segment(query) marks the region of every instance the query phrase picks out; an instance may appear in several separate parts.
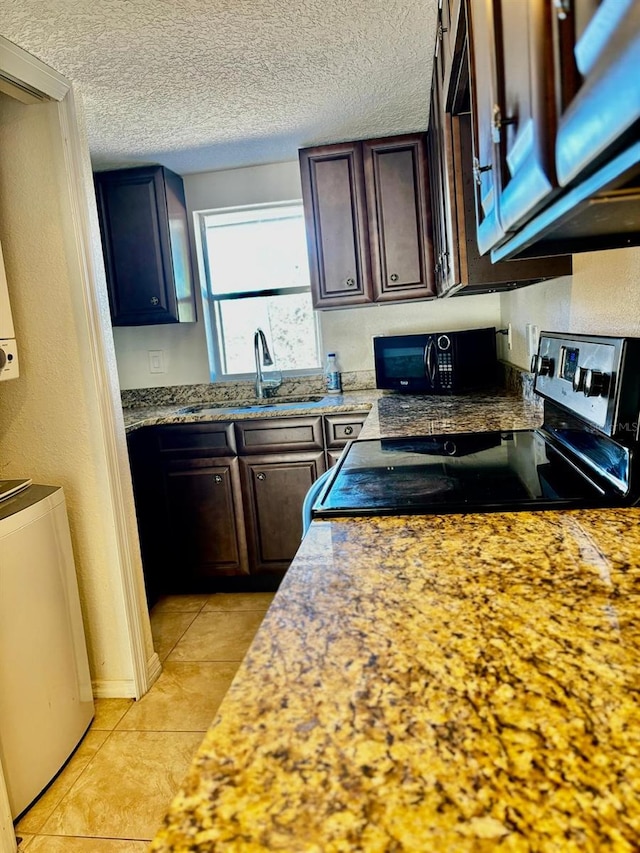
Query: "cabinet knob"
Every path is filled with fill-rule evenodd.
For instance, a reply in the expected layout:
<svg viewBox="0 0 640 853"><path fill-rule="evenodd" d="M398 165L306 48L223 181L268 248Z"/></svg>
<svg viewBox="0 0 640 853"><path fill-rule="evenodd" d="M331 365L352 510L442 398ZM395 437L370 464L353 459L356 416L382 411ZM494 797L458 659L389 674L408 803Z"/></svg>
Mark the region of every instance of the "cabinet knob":
<svg viewBox="0 0 640 853"><path fill-rule="evenodd" d="M475 182L479 186L481 186L481 173L486 172L492 170L492 164L485 165L481 166L479 161L477 157L473 157L473 174Z"/></svg>
<svg viewBox="0 0 640 853"><path fill-rule="evenodd" d="M347 435L352 435L353 433L353 427L350 426L346 426L344 430L344 434Z"/></svg>
<svg viewBox="0 0 640 853"><path fill-rule="evenodd" d="M266 480L266 473L262 472L258 472L256 476L259 481L263 481Z"/></svg>
<svg viewBox="0 0 640 853"><path fill-rule="evenodd" d="M223 482L223 480L222 476L217 474L218 475L214 475L214 482L217 484L219 484Z"/></svg>
<svg viewBox="0 0 640 853"><path fill-rule="evenodd" d="M398 281L399 277L398 274L394 273L390 275L390 279L393 283L394 282Z"/></svg>
<svg viewBox="0 0 640 853"><path fill-rule="evenodd" d="M356 283L354 278L347 278L345 282L346 286L349 287L354 287Z"/></svg>
<svg viewBox="0 0 640 853"><path fill-rule="evenodd" d="M150 298L150 304L156 306L154 305L158 305L160 301L158 297L156 296L154 296Z"/></svg>
<svg viewBox="0 0 640 853"><path fill-rule="evenodd" d="M553 0L553 6L556 12L557 20L563 21L567 19L568 14L570 10L570 0Z"/></svg>

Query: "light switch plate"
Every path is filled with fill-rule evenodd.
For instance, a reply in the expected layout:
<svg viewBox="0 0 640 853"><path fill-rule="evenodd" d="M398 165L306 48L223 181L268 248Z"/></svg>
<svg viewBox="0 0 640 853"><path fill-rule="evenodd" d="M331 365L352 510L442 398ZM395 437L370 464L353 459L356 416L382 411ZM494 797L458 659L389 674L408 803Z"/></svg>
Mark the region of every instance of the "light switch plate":
<svg viewBox="0 0 640 853"><path fill-rule="evenodd" d="M153 351L148 351L149 363L149 372L152 374L161 374L166 373L165 359L163 350L155 350Z"/></svg>
<svg viewBox="0 0 640 853"><path fill-rule="evenodd" d="M532 324L526 324L526 336L528 356L530 360L534 355L537 354L539 341L539 326Z"/></svg>

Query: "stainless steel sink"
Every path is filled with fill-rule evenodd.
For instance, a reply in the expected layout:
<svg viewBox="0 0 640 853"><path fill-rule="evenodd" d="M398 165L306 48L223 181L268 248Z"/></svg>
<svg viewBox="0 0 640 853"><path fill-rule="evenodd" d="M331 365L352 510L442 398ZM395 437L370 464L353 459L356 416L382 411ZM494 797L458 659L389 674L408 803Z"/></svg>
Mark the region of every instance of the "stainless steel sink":
<svg viewBox="0 0 640 853"><path fill-rule="evenodd" d="M259 412L267 410L276 411L311 407L320 405L325 403L325 396L315 395L317 396L295 397L283 398L279 400L267 397L263 400L245 401L223 405L218 405L211 403L204 403L183 407L177 411L177 414L218 414L240 412Z"/></svg>

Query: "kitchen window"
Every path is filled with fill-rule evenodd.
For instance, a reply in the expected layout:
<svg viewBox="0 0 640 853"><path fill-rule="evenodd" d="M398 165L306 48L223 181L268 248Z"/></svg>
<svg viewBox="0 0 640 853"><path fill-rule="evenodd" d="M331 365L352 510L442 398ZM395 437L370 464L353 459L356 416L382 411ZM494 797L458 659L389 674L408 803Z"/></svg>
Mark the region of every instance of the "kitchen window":
<svg viewBox="0 0 640 853"><path fill-rule="evenodd" d="M212 379L235 379L253 375L255 371L253 340L257 327L264 329L277 369L286 375L317 372L320 368L317 322L312 307L302 202L289 202L273 205L264 205L198 213L200 240L201 263L205 284L205 319Z"/></svg>

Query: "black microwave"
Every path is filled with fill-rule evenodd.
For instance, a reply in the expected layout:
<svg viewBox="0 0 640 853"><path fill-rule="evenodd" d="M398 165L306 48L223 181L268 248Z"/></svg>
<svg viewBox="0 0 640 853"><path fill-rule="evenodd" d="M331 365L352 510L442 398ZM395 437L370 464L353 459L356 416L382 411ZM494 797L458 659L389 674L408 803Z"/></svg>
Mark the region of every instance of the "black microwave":
<svg viewBox="0 0 640 853"><path fill-rule="evenodd" d="M450 394L465 392L489 387L495 384L497 377L496 329L492 327L458 331L373 337L374 357L377 388L411 393Z"/></svg>

